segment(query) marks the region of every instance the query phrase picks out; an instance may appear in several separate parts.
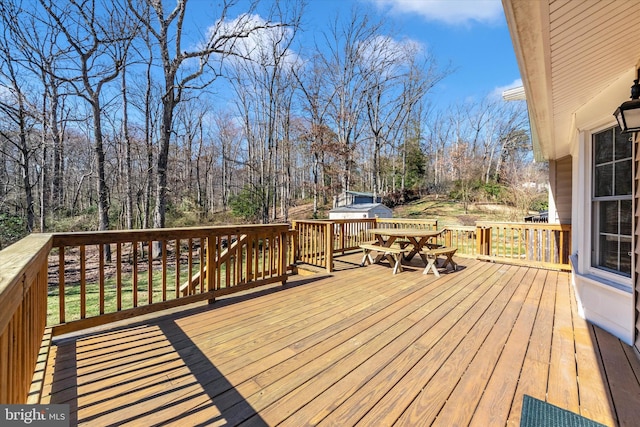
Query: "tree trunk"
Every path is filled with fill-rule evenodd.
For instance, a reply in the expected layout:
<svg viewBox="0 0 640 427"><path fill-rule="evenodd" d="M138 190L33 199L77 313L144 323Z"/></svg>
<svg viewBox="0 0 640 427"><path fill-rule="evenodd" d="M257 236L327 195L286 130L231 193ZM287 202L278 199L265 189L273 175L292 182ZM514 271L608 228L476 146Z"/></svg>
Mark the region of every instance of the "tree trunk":
<svg viewBox="0 0 640 427"><path fill-rule="evenodd" d="M125 176L126 184L125 207L126 227L130 230L134 228L133 201L133 186L131 148L131 141L129 133L128 118L128 103L127 94L126 73L124 69L122 72L122 99L123 105L122 116L123 136L125 144Z"/></svg>
<svg viewBox="0 0 640 427"><path fill-rule="evenodd" d="M101 111L99 99L96 96L92 101L94 129L94 150L98 171L97 184L96 188L98 197L98 204L99 230L108 230L110 225L109 222L109 199L108 188L106 180L105 163L105 156L103 144L103 139L101 123ZM111 263L111 251L109 245L104 245L105 260Z"/></svg>
<svg viewBox="0 0 640 427"><path fill-rule="evenodd" d="M167 202L168 161L170 142L172 130L173 114L175 106L175 101L173 88L164 95L163 102L160 148L157 161L157 180L155 196L154 221L154 228L165 228ZM155 259L161 254L161 242L154 242L152 255ZM168 82L166 86L170 86Z"/></svg>

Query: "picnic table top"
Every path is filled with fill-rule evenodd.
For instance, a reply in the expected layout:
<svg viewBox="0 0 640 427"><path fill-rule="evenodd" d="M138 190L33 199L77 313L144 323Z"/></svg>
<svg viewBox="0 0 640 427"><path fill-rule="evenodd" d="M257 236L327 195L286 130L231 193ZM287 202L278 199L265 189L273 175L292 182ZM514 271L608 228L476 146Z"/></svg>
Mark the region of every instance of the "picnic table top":
<svg viewBox="0 0 640 427"><path fill-rule="evenodd" d="M436 236L442 233L442 230L431 230L408 228L372 228L367 231L373 234L385 235L389 236L402 237L431 237Z"/></svg>

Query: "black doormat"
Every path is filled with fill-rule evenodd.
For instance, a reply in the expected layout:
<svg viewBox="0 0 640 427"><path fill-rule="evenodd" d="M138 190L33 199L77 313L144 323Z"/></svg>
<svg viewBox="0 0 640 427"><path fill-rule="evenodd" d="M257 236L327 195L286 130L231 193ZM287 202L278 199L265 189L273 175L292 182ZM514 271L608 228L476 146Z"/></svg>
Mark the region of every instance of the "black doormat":
<svg viewBox="0 0 640 427"><path fill-rule="evenodd" d="M588 419L569 411L550 404L527 395L524 395L520 424L520 427L604 427L604 425Z"/></svg>

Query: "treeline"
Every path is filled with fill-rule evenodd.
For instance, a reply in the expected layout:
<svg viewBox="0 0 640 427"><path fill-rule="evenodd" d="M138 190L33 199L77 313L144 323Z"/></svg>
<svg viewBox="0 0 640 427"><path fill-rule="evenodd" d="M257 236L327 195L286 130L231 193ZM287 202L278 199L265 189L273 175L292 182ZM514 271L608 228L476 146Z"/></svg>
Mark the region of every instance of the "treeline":
<svg viewBox="0 0 640 427"><path fill-rule="evenodd" d="M0 233L5 236L49 229L63 219L89 215L94 229L165 227L172 212L192 211L203 221L214 212L231 210L250 221L267 222L288 217L288 209L301 199L313 200L315 208L345 189L385 194L410 189L422 192L454 189L466 201L473 186L496 183L519 183L531 165L527 133L526 110L522 102L506 102L490 96L481 101L454 106L447 111L435 111L429 101L430 91L453 70L441 66L424 48L410 41L396 39L364 12L336 17L312 44L300 42L305 20L304 2L299 0L250 3L225 0L205 11L212 17L208 28L185 27L203 7L187 0L170 3L152 0L6 0L1 3L0 66ZM63 222L66 229L75 228L71 222Z"/></svg>

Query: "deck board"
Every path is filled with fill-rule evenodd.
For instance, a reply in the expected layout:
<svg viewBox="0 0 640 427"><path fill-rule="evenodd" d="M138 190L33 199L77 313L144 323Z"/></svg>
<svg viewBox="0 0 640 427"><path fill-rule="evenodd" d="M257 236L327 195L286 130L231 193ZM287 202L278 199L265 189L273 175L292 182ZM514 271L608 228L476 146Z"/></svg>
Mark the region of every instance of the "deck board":
<svg viewBox="0 0 640 427"><path fill-rule="evenodd" d="M472 361L465 370L442 409L434 425L448 426L457 425L468 425L476 410L477 405L487 384L491 377L509 336L522 309L528 293L531 287L532 274L526 275L526 270L520 269L510 282L518 282L517 288L497 320L491 327L490 333L478 349Z"/></svg>
<svg viewBox="0 0 640 427"><path fill-rule="evenodd" d="M523 340L528 340L531 334L546 276L546 272L542 270L528 273L527 278L534 277L522 308L493 370L474 413L469 425L483 427L503 424L508 417L520 375L518 367L522 366L526 352L527 346L523 344Z"/></svg>
<svg viewBox="0 0 640 427"><path fill-rule="evenodd" d="M458 258L461 269L437 277L422 274L420 260L415 260L401 273L392 276L390 267L378 264L358 269L359 253L337 259L342 267L333 273L291 277L285 286L274 285L243 294L222 298L212 305L199 304L56 339L47 364L43 402L70 404L72 420L82 425L316 425L518 425L523 394L528 394L609 425L640 419L639 363L633 349L578 317L569 274Z"/></svg>
<svg viewBox="0 0 640 427"><path fill-rule="evenodd" d="M569 291L570 283L563 281L557 282L556 302L551 349L549 380L547 396L547 402L574 412L579 412L579 402L577 378L575 360L575 344L573 322L571 310L564 309L571 306ZM557 272L551 280L556 280Z"/></svg>
<svg viewBox="0 0 640 427"><path fill-rule="evenodd" d="M513 267L508 275L503 276L507 281L507 285L500 283L492 284L490 292L482 299L461 319L472 326L462 339L458 342L450 355L440 362L437 370L421 391L402 414L399 420L400 425L416 425L422 422L428 425L432 424L458 382L477 353L479 348L483 344L505 308L503 302L509 300L518 286L517 277L512 275L517 270ZM426 357L421 360L421 365L431 371L432 357ZM484 300L491 304L483 304ZM494 290L499 292L492 294Z"/></svg>

